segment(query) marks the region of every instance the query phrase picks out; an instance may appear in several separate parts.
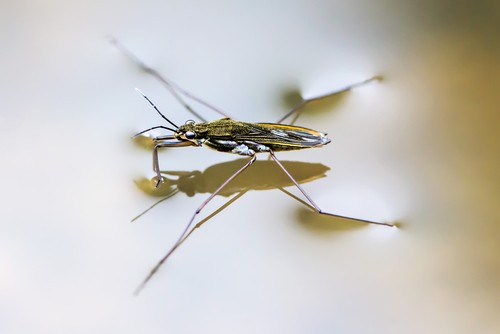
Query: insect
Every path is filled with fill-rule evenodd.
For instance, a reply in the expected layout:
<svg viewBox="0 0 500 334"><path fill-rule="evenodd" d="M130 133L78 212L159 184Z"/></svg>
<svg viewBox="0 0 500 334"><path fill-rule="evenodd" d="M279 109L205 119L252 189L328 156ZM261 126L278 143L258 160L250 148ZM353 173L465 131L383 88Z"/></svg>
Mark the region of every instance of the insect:
<svg viewBox="0 0 500 334"><path fill-rule="evenodd" d="M239 121L226 116L226 114L211 105L191 94L170 80L166 79L157 72L145 65L114 39L114 44L133 61L145 71L159 80L187 110L197 115L195 111L182 99L181 95L196 101L227 117L212 121L197 122L190 120L179 126L166 117L146 95L137 90L170 126L161 125L152 127L140 132L136 136L141 135L156 129L169 130L172 134L156 136L152 138L154 143L153 154L153 169L156 174L156 187L160 186L163 180L159 164L159 150L164 148L177 147L199 147L204 146L220 152L230 153L248 157L248 161L235 171L208 196L195 211L179 237L170 249L153 268L136 290L136 294L140 292L162 265L185 240L197 226L191 228L196 217L211 200L217 195L234 179L255 162L257 154L264 153L268 155L286 175L304 196L308 205L319 214L347 219L372 224L394 227L395 225L389 223L373 221L330 213L322 210L305 191L275 155L275 152L319 148L331 142L325 133L301 126L281 124L284 120L293 115L297 115L301 108L311 102L333 96L380 78L374 77L327 94L302 100L288 113L275 123L251 123Z"/></svg>

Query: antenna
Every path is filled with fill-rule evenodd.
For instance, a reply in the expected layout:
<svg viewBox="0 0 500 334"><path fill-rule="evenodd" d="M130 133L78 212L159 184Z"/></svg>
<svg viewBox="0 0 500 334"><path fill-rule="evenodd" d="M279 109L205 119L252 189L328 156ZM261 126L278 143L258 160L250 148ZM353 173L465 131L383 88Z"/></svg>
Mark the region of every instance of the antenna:
<svg viewBox="0 0 500 334"><path fill-rule="evenodd" d="M134 89L141 94L151 105L157 111L160 116L177 129L180 128L176 125L162 114L152 101L141 91L137 88ZM174 132L176 131L174 130L173 130Z"/></svg>

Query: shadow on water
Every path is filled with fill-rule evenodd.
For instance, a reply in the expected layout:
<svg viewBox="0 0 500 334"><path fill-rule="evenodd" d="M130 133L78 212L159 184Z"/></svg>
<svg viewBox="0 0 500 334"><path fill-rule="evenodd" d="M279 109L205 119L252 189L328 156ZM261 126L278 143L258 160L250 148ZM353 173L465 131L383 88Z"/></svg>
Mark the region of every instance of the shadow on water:
<svg viewBox="0 0 500 334"><path fill-rule="evenodd" d="M204 171L161 171L164 180L157 189L155 186L156 182L156 176L151 179L143 178L136 181L137 186L144 192L153 196L167 196L174 190L180 191L191 197L198 193L212 193L238 169L242 167L248 160L244 158L222 163L219 163L209 167ZM220 192L219 195L227 197L239 192L253 190L267 190L293 186L293 182L289 178L274 161L268 160L257 160L246 170L238 177L229 182ZM300 184L312 181L326 176L325 173L331 168L319 163L311 163L296 161L282 161L283 166L289 171Z"/></svg>
<svg viewBox="0 0 500 334"><path fill-rule="evenodd" d="M157 176L150 179L144 178L135 181L136 185L145 193L152 196L162 198L152 206L133 219L133 222L160 203L180 192L185 193L189 198L198 193L212 193L237 170L246 163L249 159L237 159L232 161L221 163L208 167L205 171L161 171L164 181L156 188ZM290 179L273 160L257 160L238 177L232 180L220 191L218 195L228 197L237 194L238 198L248 191L253 190L265 190L280 189L294 185ZM311 163L296 161L282 161L283 166L291 173L299 184L310 182L326 176L325 173L331 168L319 163ZM225 208L237 198L233 198L230 203L221 207ZM216 210L217 213L223 210Z"/></svg>

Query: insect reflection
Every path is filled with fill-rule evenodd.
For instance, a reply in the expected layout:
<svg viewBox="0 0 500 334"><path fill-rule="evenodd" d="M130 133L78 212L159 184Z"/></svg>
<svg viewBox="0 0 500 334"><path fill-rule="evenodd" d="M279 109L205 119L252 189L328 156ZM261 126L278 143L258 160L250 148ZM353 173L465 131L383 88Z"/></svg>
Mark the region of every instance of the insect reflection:
<svg viewBox="0 0 500 334"><path fill-rule="evenodd" d="M212 193L229 177L246 163L247 159L237 159L232 161L212 165L202 172L198 171L161 171L163 182L156 188L157 176L151 179L143 178L136 181L136 185L144 192L152 196L164 197L131 221L136 220L155 206L181 191L191 198L197 193ZM256 160L252 166L243 173L242 177L233 179L217 194L226 197L251 190L264 190L279 189L286 193L285 187L293 186L294 184L272 160ZM319 163L310 163L295 161L282 161L283 166L291 173L299 184L307 183L326 176L325 173L331 168Z"/></svg>

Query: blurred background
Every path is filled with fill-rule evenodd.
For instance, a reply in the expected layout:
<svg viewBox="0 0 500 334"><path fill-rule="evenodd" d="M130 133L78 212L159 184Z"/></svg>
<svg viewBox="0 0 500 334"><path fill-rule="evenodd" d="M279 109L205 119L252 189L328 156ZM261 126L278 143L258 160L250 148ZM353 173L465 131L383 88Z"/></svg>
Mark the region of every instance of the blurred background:
<svg viewBox="0 0 500 334"><path fill-rule="evenodd" d="M277 333L498 333L500 301L500 116L500 45L498 41L500 7L496 1L250 1L20 1L2 1L0 13L0 146L2 157L0 222L0 333ZM129 222L159 199L140 190L135 181L153 177L150 152L131 141L133 133L164 122L133 88L140 88L178 125L192 118L155 79L143 72L108 41L112 35L146 63L190 91L242 121L273 122L290 109L290 96L313 97L380 74L385 80L360 87L321 106L305 110L297 124L329 133L332 143L320 149L279 153L280 160L325 166L304 178L306 191L326 211L372 220L401 223L397 229L320 217L280 191L257 185L259 177L242 176L249 191L194 233L138 296L133 296L134 289L177 238L197 206L209 195L210 187L175 194L133 223ZM161 165L164 170L195 172L212 181L224 178L224 172L210 167L230 162L239 157L199 148L177 148L161 153ZM228 200L220 195L203 212L201 219ZM220 117L194 104L207 120ZM310 173L306 164L298 169Z"/></svg>

